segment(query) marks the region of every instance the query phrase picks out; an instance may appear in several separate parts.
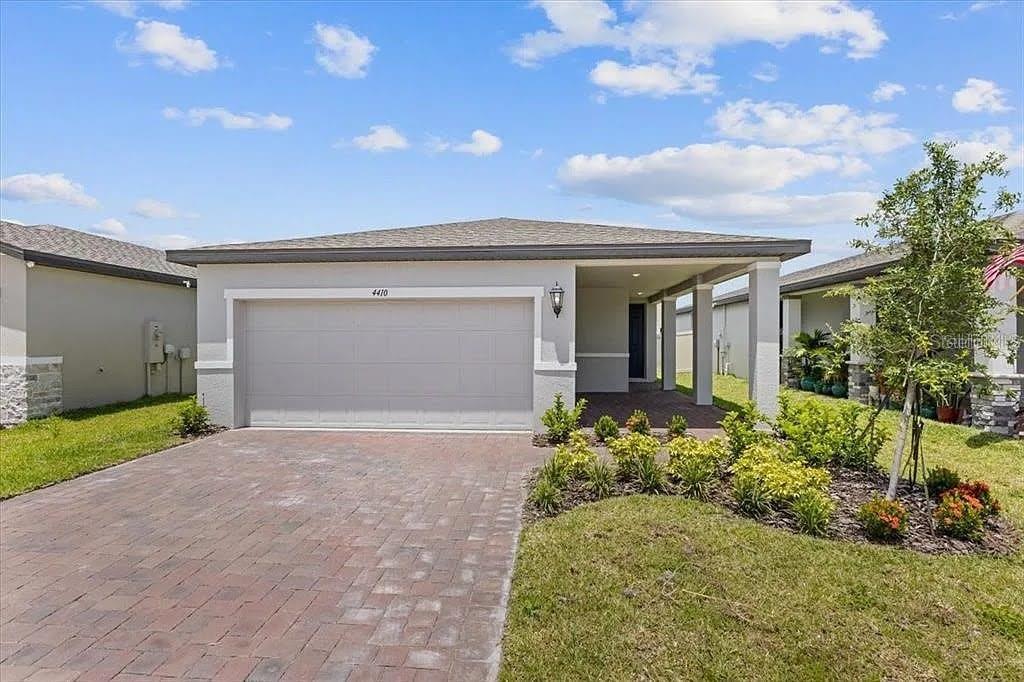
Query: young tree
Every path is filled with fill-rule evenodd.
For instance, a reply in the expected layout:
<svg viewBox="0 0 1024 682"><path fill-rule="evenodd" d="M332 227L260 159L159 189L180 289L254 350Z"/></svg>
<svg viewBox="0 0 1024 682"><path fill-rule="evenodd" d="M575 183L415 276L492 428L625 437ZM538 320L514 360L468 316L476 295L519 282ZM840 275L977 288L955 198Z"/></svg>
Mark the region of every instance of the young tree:
<svg viewBox="0 0 1024 682"><path fill-rule="evenodd" d="M921 381L949 371L952 362L966 371L984 372L971 353L951 351L950 339L970 339L989 355L1015 352L1012 348L997 348L992 336L998 320L1015 311L986 294L983 272L995 251L1007 253L1014 243L1011 236L994 217L1013 209L1020 197L1001 188L987 207L984 200L986 180L1005 177L1005 155L993 153L978 163L963 163L953 157L951 143L925 143L928 165L897 181L879 200L873 213L857 220L861 227L874 228L875 239L854 241L854 245L869 252L886 251L900 254L900 258L881 275L868 279L862 287L846 287L843 293L868 304L876 312L874 324L852 321L843 328L852 348L870 359L868 368L881 376L888 387L902 386L903 406L895 442L887 497L894 500L909 431L914 403Z"/></svg>

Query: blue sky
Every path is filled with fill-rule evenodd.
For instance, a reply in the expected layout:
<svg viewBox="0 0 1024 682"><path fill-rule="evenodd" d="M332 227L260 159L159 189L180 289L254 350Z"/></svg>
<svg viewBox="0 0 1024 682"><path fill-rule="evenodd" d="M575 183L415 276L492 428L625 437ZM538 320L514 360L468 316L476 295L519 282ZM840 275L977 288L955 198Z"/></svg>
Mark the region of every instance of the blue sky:
<svg viewBox="0 0 1024 682"><path fill-rule="evenodd" d="M165 2L6 2L0 5L0 213L23 223L54 223L161 246L275 238L496 216L576 220L812 238L816 252L787 266L789 270L847 254L855 217L869 207L878 192L922 161L921 141L938 136L961 140L959 154L972 159L995 147L1011 155L1010 189L1024 186L1024 5L1018 2L729 4L565 3L446 4Z"/></svg>

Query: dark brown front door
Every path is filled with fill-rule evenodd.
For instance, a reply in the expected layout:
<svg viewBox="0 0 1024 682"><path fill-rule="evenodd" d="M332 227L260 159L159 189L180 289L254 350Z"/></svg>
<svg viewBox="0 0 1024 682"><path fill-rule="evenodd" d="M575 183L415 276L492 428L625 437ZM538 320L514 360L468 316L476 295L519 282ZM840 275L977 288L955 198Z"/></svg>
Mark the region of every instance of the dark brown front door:
<svg viewBox="0 0 1024 682"><path fill-rule="evenodd" d="M629 304L629 311L628 339L629 355L629 369L628 373L630 378L644 378L646 361L645 354L646 347L645 340L645 304Z"/></svg>

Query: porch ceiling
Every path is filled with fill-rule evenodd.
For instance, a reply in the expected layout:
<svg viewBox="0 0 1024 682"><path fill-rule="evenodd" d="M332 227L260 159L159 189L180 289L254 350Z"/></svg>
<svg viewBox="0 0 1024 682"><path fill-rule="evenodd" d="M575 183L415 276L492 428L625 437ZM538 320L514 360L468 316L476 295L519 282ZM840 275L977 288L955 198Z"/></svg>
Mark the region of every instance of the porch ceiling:
<svg viewBox="0 0 1024 682"><path fill-rule="evenodd" d="M735 268L739 275L752 260L737 260L732 261L714 260L680 260L673 262L660 262L650 263L636 262L628 264L602 265L582 265L577 268L577 287L602 287L627 289L631 298L643 299L662 290L669 289L674 286L703 274L720 273L723 266L729 269Z"/></svg>

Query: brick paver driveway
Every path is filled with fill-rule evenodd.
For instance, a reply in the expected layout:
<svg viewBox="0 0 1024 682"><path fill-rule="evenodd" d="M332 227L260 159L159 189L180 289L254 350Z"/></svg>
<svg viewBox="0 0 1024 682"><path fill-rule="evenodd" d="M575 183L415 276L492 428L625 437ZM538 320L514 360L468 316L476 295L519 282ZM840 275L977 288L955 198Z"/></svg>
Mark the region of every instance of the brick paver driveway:
<svg viewBox="0 0 1024 682"><path fill-rule="evenodd" d="M244 430L229 432L4 502L0 507L2 682L20 679L97 679L165 676L225 679L484 679L495 674L523 492L522 475L544 456L525 436L317 432Z"/></svg>

